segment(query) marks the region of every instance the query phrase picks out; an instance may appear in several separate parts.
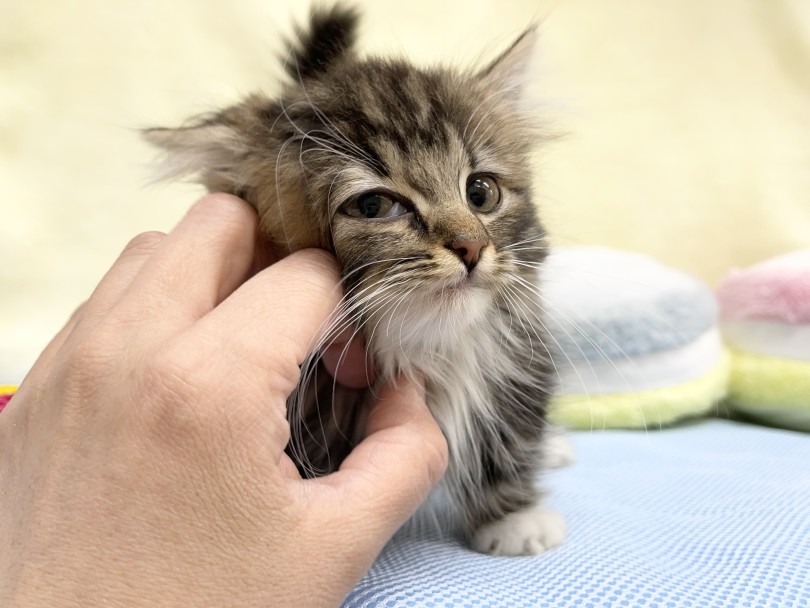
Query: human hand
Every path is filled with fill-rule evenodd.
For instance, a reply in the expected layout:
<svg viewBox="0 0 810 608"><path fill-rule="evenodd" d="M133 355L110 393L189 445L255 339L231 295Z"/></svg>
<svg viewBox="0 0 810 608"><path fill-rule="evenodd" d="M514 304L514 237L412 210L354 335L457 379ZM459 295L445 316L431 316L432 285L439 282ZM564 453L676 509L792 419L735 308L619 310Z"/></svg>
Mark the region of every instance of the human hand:
<svg viewBox="0 0 810 608"><path fill-rule="evenodd" d="M340 296L335 262L325 252L310 250L293 254L246 280L254 259L256 215L245 202L227 195L210 195L198 202L170 235L147 234L134 238L89 299L48 346L0 418L0 606L85 606L89 605L336 606L367 569L390 536L417 507L442 474L447 457L445 440L424 404L422 387L404 380L385 388L369 415L367 435L334 475L303 481L284 451L289 435L284 402L298 381L300 364Z"/></svg>

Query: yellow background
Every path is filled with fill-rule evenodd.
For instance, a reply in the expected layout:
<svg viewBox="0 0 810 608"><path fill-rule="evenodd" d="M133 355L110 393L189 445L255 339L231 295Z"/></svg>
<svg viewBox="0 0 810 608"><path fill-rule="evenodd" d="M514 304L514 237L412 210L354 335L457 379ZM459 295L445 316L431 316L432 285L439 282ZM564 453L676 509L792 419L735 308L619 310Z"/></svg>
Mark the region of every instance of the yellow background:
<svg viewBox="0 0 810 608"><path fill-rule="evenodd" d="M533 19L543 22L533 82L543 116L564 138L545 149L536 170L538 200L556 244L603 244L645 252L714 283L732 266L744 265L810 244L810 2L803 0L653 0L443 1L357 2L366 12L360 43L365 52L403 53L420 63L440 62L465 65L494 56ZM309 10L304 2L271 0L205 1L197 0L42 0L35 2L0 0L0 371L0 381L17 382L46 342L84 298L132 235L148 229L169 230L200 191L190 184L147 186L153 152L137 137L139 127L177 124L189 116L232 102L254 89L275 90L281 39Z"/></svg>

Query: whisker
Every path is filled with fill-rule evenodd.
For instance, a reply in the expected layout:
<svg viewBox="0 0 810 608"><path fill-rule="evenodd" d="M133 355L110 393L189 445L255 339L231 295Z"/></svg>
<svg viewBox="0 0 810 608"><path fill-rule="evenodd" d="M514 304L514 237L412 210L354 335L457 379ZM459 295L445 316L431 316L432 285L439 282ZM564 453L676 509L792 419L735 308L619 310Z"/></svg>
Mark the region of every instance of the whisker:
<svg viewBox="0 0 810 608"><path fill-rule="evenodd" d="M606 362L614 369L625 385L629 393L636 395L630 383L611 357L609 357L595 339L578 323L572 319L557 306L541 293L538 288L515 274L514 278L538 297L543 304L555 312L575 329L597 352L602 358ZM599 335L604 338L619 351L628 363L635 366L635 361L617 344L597 326L586 319L584 321ZM572 343L577 347L590 370L592 377L598 381L598 377L590 359L567 330L560 324L561 329ZM585 387L584 380L572 360L566 355L570 366L575 372L584 389ZM647 426L642 408L636 399L637 405L643 426L647 431ZM565 352L557 342L561 352Z"/></svg>

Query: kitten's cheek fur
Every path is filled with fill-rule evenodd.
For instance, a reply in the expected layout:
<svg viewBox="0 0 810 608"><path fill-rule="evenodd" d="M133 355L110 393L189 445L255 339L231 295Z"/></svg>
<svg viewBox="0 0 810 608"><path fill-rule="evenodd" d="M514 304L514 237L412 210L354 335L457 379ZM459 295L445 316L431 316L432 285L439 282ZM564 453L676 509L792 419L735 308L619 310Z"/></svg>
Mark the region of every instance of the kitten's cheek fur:
<svg viewBox="0 0 810 608"><path fill-rule="evenodd" d="M506 556L538 555L563 543L566 536L566 526L564 518L560 514L545 509L538 505L508 514L501 519L482 526L472 536L472 546L476 551L493 555Z"/></svg>

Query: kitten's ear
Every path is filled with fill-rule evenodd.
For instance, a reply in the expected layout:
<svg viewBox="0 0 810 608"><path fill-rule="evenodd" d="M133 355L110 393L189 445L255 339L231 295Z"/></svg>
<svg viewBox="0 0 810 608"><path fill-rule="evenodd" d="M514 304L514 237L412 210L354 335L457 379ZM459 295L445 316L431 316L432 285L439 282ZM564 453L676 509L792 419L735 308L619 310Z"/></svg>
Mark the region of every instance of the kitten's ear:
<svg viewBox="0 0 810 608"><path fill-rule="evenodd" d="M143 130L143 135L147 141L166 152L166 156L160 164L156 179L161 180L193 175L211 191L222 191L241 195L244 185L249 183L250 158L253 147L247 134L256 131L257 116L245 105L227 109L221 112L198 120L193 124L177 128L152 128Z"/></svg>
<svg viewBox="0 0 810 608"><path fill-rule="evenodd" d="M483 78L488 85L494 89L506 93L516 93L518 98L529 80L529 74L538 35L537 26L533 25L523 32L513 43L509 48L487 66L479 72L479 77Z"/></svg>
<svg viewBox="0 0 810 608"><path fill-rule="evenodd" d="M358 10L351 6L338 4L329 8L314 8L310 16L308 28L296 28L297 40L291 43L289 55L283 58L285 71L297 82L303 79L317 77L341 60L350 55L356 38L357 28L360 15Z"/></svg>

